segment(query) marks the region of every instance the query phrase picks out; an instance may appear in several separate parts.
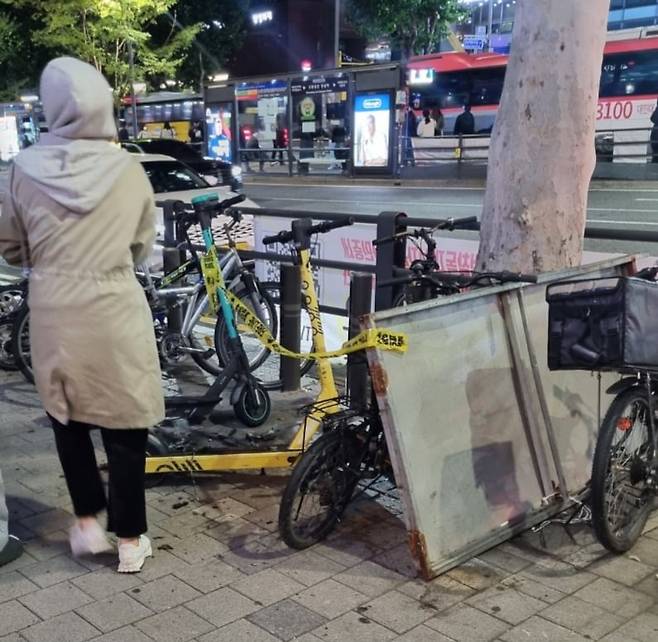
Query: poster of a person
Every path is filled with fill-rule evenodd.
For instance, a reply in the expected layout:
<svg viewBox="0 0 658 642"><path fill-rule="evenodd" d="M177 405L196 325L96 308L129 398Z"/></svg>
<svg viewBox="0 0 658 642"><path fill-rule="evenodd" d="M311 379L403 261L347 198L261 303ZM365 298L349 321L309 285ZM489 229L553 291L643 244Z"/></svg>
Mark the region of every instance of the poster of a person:
<svg viewBox="0 0 658 642"><path fill-rule="evenodd" d="M388 95L370 96L357 97L355 113L355 122L357 135L355 141L355 167L386 167L389 162L389 145L390 113Z"/></svg>

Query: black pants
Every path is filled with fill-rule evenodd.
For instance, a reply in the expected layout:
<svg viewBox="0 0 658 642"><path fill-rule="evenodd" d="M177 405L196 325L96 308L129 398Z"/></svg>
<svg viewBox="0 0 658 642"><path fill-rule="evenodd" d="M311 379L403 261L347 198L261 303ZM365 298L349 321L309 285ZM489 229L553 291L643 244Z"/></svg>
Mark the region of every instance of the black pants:
<svg viewBox="0 0 658 642"><path fill-rule="evenodd" d="M94 516L107 507L108 515L108 530L123 538L134 538L147 531L144 484L145 454L148 431L144 429L127 429L123 430L99 428L108 460L109 480L108 498L106 498L98 468L90 432L96 426L72 421L66 426L51 417L57 449L76 517Z"/></svg>

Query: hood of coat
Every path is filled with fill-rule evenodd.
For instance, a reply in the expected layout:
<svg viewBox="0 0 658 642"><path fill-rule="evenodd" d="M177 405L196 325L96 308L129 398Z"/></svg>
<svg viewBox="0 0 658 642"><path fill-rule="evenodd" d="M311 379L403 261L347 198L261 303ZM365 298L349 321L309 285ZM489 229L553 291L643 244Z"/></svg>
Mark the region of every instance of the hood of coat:
<svg viewBox="0 0 658 642"><path fill-rule="evenodd" d="M48 196L67 209L78 214L84 214L94 210L113 188L118 178L133 161L128 153L111 143L117 134L113 111L112 90L105 78L93 66L72 57L59 57L48 63L41 76L40 94L49 131L41 136L39 143L21 152L15 159L16 165Z"/></svg>

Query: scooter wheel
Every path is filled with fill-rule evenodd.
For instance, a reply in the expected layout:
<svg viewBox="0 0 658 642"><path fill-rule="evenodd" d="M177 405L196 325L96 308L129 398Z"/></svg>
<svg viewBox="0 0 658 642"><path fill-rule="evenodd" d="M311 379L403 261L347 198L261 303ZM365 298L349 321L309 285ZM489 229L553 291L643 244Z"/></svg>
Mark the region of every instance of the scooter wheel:
<svg viewBox="0 0 658 642"><path fill-rule="evenodd" d="M271 409L271 403L269 395L266 389L260 383L254 383L252 387L245 385L240 393L238 400L233 406L236 417L246 426L251 427L257 427L263 424L268 419Z"/></svg>

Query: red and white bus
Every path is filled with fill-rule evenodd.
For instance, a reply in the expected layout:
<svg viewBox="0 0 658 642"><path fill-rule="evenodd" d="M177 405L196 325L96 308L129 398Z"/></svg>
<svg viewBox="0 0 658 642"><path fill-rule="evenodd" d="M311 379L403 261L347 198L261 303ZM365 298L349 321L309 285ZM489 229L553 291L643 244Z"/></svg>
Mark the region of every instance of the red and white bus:
<svg viewBox="0 0 658 642"><path fill-rule="evenodd" d="M440 108L444 116L446 134L452 134L455 119L465 104L470 104L476 121L476 132L488 133L493 124L501 95L508 56L500 54L473 54L451 52L414 57L407 66L407 81L410 103L416 111ZM654 28L609 32L605 48L601 74L600 94L597 110L597 132L644 128L645 132L629 132L622 139L647 143L652 124L650 118L658 97L658 30ZM622 146L615 150L615 155L632 156L637 149ZM623 137L615 136L615 142Z"/></svg>

